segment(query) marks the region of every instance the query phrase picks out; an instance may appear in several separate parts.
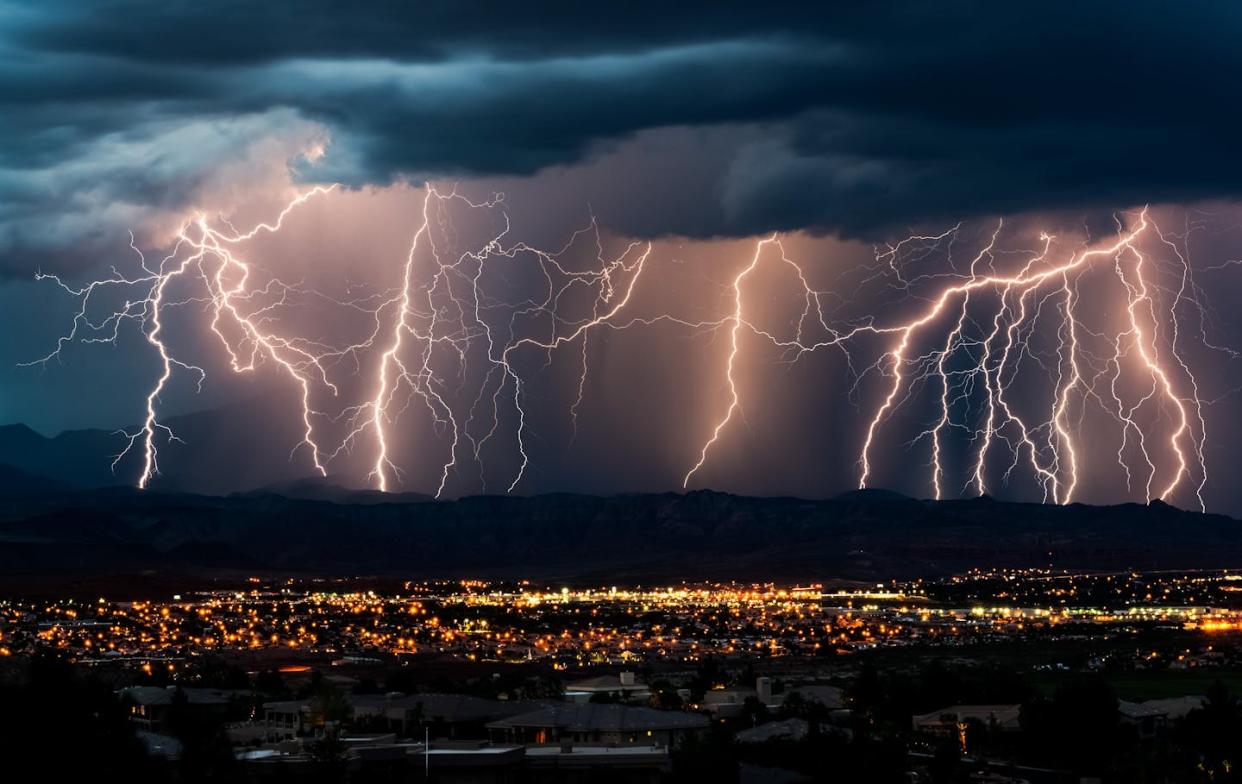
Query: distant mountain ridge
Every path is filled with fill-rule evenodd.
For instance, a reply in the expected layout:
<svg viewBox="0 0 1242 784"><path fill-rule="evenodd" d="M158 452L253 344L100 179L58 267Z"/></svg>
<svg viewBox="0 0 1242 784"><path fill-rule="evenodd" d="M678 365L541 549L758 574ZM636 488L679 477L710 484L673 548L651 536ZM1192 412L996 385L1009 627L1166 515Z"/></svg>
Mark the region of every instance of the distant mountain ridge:
<svg viewBox="0 0 1242 784"><path fill-rule="evenodd" d="M415 503L429 502L435 500L432 496L412 492L388 493L372 489L357 489L349 487L342 481L330 476L326 478L313 476L284 482L279 482L246 492L234 494L242 497L251 496L274 495L289 499L330 502L340 504Z"/></svg>
<svg viewBox="0 0 1242 784"><path fill-rule="evenodd" d="M68 492L74 488L61 482L5 465L0 465L0 496L18 494L39 494Z"/></svg>
<svg viewBox="0 0 1242 784"><path fill-rule="evenodd" d="M305 453L290 453L291 447L303 441L294 418L272 417L268 411L248 400L216 408L168 418L163 422L175 432L182 442L159 442L161 474L152 482L155 488L171 491L217 494L296 481L311 475L314 470ZM118 462L115 457L124 451L129 441L123 430L83 429L66 431L47 438L23 424L0 425L0 464L68 486L90 489L134 484L141 471L142 450L139 444ZM257 444L253 436L257 431L266 434Z"/></svg>
<svg viewBox="0 0 1242 784"><path fill-rule="evenodd" d="M124 436L101 430L85 430L65 431L53 437L45 437L23 424L0 425L0 463L31 476L36 476L68 486L98 487L121 483L121 479L112 473L110 466L113 456L125 447Z"/></svg>
<svg viewBox="0 0 1242 784"><path fill-rule="evenodd" d="M1226 516L1187 512L1163 504L1059 507L981 499L939 502L915 500L889 492L849 493L834 499L749 498L708 491L602 497L562 494L527 497L479 496L444 502L295 485L284 490L317 496L299 499L278 493L281 487L230 496L203 496L113 488L79 491L6 493L0 502L0 575L159 572L179 574L221 572L560 579L607 583L695 579L792 580L844 578L868 580L959 572L973 567L1042 566L1094 569L1167 569L1242 567L1242 523Z"/></svg>

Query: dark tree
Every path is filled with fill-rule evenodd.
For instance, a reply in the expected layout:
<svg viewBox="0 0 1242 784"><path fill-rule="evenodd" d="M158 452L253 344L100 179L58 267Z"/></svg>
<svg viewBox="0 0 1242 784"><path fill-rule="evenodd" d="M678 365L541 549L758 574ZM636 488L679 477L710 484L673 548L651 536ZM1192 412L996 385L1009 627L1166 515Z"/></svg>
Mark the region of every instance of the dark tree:
<svg viewBox="0 0 1242 784"><path fill-rule="evenodd" d="M1179 728L1177 734L1178 740L1198 757L1196 767L1200 775L1200 780L1218 782L1242 782L1242 771L1238 770L1242 762L1242 705L1237 696L1231 694L1220 680L1216 680L1209 689L1203 707L1189 713Z"/></svg>
<svg viewBox="0 0 1242 784"><path fill-rule="evenodd" d="M187 782L236 782L240 772L224 729L224 715L210 712L190 703L183 691L177 690L168 714L168 731L182 743L182 750L178 766L181 778Z"/></svg>
<svg viewBox="0 0 1242 784"><path fill-rule="evenodd" d="M32 659L16 680L0 686L0 743L8 752L10 765L24 760L36 766L37 774L29 780L50 781L97 780L101 775L108 779L123 774L131 780L160 780L163 766L147 757L145 746L136 736L133 724L128 721L128 710L109 687L93 676L83 677L70 664L51 655L41 654Z"/></svg>

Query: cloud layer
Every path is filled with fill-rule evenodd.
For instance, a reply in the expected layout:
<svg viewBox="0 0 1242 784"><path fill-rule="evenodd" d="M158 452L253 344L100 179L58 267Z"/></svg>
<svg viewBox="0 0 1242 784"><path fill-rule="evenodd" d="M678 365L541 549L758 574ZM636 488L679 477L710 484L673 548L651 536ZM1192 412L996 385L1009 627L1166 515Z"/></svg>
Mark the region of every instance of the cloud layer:
<svg viewBox="0 0 1242 784"><path fill-rule="evenodd" d="M618 230L642 235L740 236L779 228L875 237L899 226L994 213L1237 196L1242 170L1234 139L1239 112L1232 90L1242 72L1242 10L1225 2L1182 5L1152 2L1048 3L1026 6L926 3L820 5L803 3L621 4L477 4L272 2L262 3L0 3L0 270L10 274L76 257L129 227L157 235L190 206L226 209L249 188L332 180L357 186L431 177L520 177L606 158L592 193L611 183L628 195L678 182L679 203L652 208L649 198L616 199L604 216Z"/></svg>

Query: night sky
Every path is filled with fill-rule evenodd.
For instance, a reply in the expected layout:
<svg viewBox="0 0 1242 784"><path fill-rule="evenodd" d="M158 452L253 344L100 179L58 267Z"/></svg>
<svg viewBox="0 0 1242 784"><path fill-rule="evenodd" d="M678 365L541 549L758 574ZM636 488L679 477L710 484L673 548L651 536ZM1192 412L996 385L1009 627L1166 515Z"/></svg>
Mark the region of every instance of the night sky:
<svg viewBox="0 0 1242 784"><path fill-rule="evenodd" d="M1099 503L1160 497L1182 506L1242 514L1235 481L1242 350L1242 157L1237 152L1242 14L1235 3L730 3L8 2L0 0L0 416L48 435L87 427L138 433L134 451L117 465L118 483L142 475L143 418L162 367L152 329L177 360L154 401L158 423L198 411L220 423L180 446L154 427L163 481L221 492L322 472L343 483L431 493L664 491L698 486L751 494L833 495L866 483L924 497L977 495ZM167 284L163 321L151 301L153 281L103 288L58 354L39 364L74 327L80 287L98 279L133 278L190 254L178 233L202 243L200 220L229 237L274 220L300 193L330 185L291 210L279 230L229 244L250 275L214 256ZM1026 296L989 282L929 314L894 365L900 326L927 315L947 288L1058 268ZM233 305L277 348L266 348L226 308ZM994 386L1006 385L1010 419L999 422ZM379 379L392 385L376 418Z"/></svg>

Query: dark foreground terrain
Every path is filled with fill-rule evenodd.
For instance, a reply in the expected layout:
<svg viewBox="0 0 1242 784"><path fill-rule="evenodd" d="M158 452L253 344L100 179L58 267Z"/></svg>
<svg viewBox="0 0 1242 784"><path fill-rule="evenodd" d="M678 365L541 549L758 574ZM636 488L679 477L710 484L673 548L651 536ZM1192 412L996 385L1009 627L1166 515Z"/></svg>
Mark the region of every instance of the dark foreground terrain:
<svg viewBox="0 0 1242 784"><path fill-rule="evenodd" d="M220 572L510 577L623 582L694 579L873 579L959 572L974 567L1052 566L1075 569L1174 569L1242 566L1242 522L1223 516L1182 511L1160 503L1101 507L1004 503L986 499L944 502L920 501L881 491L856 492L828 500L741 497L713 492L614 496L548 495L532 497L478 496L436 503L419 496L391 496L294 483L274 491L222 496L138 492L123 488L65 491L10 477L0 495L0 575L175 574Z"/></svg>

